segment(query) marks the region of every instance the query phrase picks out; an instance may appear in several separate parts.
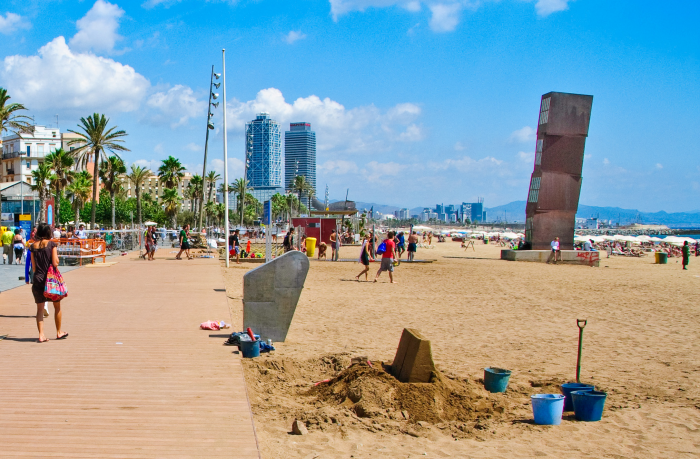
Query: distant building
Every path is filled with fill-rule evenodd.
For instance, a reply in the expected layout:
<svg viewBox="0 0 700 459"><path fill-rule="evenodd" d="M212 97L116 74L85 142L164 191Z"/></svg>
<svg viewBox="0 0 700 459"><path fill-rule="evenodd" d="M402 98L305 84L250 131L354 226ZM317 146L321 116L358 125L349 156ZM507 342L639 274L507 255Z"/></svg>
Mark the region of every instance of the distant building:
<svg viewBox="0 0 700 459"><path fill-rule="evenodd" d="M261 203L267 200L276 193L284 193L282 173L281 127L276 121L271 119L269 113L259 113L255 119L246 124L246 145L248 165L246 177L247 183L252 189L251 194Z"/></svg>
<svg viewBox="0 0 700 459"><path fill-rule="evenodd" d="M0 169L0 182L8 182L23 181L32 185L32 178L31 173L38 168L39 163L43 161L46 155L61 147L61 135L58 128L50 128L35 125L30 127L29 132L21 132L3 137L2 142L2 163Z"/></svg>
<svg viewBox="0 0 700 459"><path fill-rule="evenodd" d="M290 123L290 130L285 132L285 189L291 192L291 186L296 176L304 176L308 183L316 190L316 137L315 132L311 131L311 127L310 123L302 122ZM304 198L304 194L302 194L302 199Z"/></svg>
<svg viewBox="0 0 700 459"><path fill-rule="evenodd" d="M156 202L161 203L162 199L162 195L165 188L158 175L152 174L144 180L141 186L141 197L147 192ZM179 197L181 198L181 210L193 210L193 201L185 198L187 189L192 178L192 174L185 172L184 176L181 180L177 188ZM133 183L127 177L127 175L122 175L121 177L127 198L136 198L136 190ZM205 198L209 195L206 193Z"/></svg>
<svg viewBox="0 0 700 459"><path fill-rule="evenodd" d="M402 220L408 220L409 218L409 210L406 208L395 211L394 214L395 218Z"/></svg>

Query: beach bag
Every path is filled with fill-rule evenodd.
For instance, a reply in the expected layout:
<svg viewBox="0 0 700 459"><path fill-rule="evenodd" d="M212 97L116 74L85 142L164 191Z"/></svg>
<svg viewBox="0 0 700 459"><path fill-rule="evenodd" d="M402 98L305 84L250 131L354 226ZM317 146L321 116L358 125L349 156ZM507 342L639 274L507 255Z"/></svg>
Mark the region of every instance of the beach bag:
<svg viewBox="0 0 700 459"><path fill-rule="evenodd" d="M385 242L383 242L377 247L376 252L377 255L381 255L385 253L387 248Z"/></svg>
<svg viewBox="0 0 700 459"><path fill-rule="evenodd" d="M47 273L46 283L44 293L45 298L53 302L58 302L68 296L67 288L60 272L51 265Z"/></svg>

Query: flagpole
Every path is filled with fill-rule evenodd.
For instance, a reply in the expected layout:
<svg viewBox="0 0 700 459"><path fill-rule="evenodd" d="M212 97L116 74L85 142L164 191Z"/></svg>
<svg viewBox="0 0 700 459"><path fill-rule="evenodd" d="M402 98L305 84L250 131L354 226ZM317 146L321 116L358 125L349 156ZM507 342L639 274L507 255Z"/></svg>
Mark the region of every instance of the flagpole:
<svg viewBox="0 0 700 459"><path fill-rule="evenodd" d="M228 244L229 232L230 234L228 213L229 205L228 178L227 155L227 133L226 110L226 80L225 57L225 49L222 49L222 67L223 99L222 103L223 107L223 142L224 164L224 176L223 180L224 196L224 202L225 210L224 215L225 225L225 233L224 237L225 241L225 265L228 269L230 265Z"/></svg>

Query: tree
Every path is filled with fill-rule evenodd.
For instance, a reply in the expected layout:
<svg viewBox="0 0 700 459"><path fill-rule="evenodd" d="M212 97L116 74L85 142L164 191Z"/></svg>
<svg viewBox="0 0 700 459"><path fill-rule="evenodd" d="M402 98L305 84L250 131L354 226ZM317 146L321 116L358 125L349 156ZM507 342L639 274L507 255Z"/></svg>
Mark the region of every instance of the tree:
<svg viewBox="0 0 700 459"><path fill-rule="evenodd" d="M78 160L78 164L85 168L91 159L94 161L91 215L91 228L94 228L98 182L98 171L100 167L100 163L105 160L108 151L119 157L116 151L130 151L129 149L120 144L125 141L120 137L124 137L128 134L122 130L115 131L116 127L106 128L110 120L102 114L94 113L92 117L82 118L78 127L84 132L78 132L71 130L67 131L78 135L80 138L68 141L68 145L84 143L85 144L73 150L73 154Z"/></svg>
<svg viewBox="0 0 700 459"><path fill-rule="evenodd" d="M138 221L139 225L142 225L143 222L142 217L142 213L141 190L142 186L145 181L152 173L149 169L140 166L136 166L132 164L130 173L127 177L131 182L134 186L137 207Z"/></svg>
<svg viewBox="0 0 700 459"><path fill-rule="evenodd" d="M280 215L286 213L287 209L288 209L286 200L284 195L280 194L281 193L276 193L270 198L271 202L272 212L272 217L274 221Z"/></svg>
<svg viewBox="0 0 700 459"><path fill-rule="evenodd" d="M247 181L243 178L239 178L229 185L229 192L235 193L237 197L237 208L242 220L244 211L243 206L245 202L246 198L247 191L251 189L251 188L247 186Z"/></svg>
<svg viewBox="0 0 700 459"><path fill-rule="evenodd" d="M201 208L204 192L204 181L201 176L194 174L191 179L186 190L190 199L192 200L193 206L193 212L195 216L199 214L197 212L198 208L198 202L199 204L199 208Z"/></svg>
<svg viewBox="0 0 700 459"><path fill-rule="evenodd" d="M314 188L312 187L310 183L309 182L307 189L308 208L309 212L309 216L310 216L310 212L312 208L312 202L316 192Z"/></svg>
<svg viewBox="0 0 700 459"><path fill-rule="evenodd" d="M185 167L183 167L179 160L169 155L168 159L162 160L162 164L158 170L158 174L160 181L164 184L166 188L173 188L177 187L184 176Z"/></svg>
<svg viewBox="0 0 700 459"><path fill-rule="evenodd" d="M99 172L104 188L109 194L111 199L112 229L116 229L115 202L115 195L122 187L122 180L121 175L126 174L127 170L122 160L116 156L110 156L100 165Z"/></svg>
<svg viewBox="0 0 700 459"><path fill-rule="evenodd" d="M63 191L74 179L75 173L72 169L74 162L73 157L67 152L61 148L59 148L45 157L45 162L53 170L53 174L50 180L51 186L54 191L55 202L54 206L55 210L54 220L56 225L60 225L60 203L63 196Z"/></svg>
<svg viewBox="0 0 700 459"><path fill-rule="evenodd" d="M32 191L36 191L38 193L40 204L40 212L36 222L39 223L43 221L43 217L45 213L45 206L47 197L50 191L49 187L49 183L52 173L50 166L45 162L40 162L37 169L32 171L32 180L33 184L31 186Z"/></svg>
<svg viewBox="0 0 700 459"><path fill-rule="evenodd" d="M177 214L179 207L181 199L176 188L167 188L163 190L163 194L161 197L164 208L165 214L171 218L173 228L176 228L177 224Z"/></svg>
<svg viewBox="0 0 700 459"><path fill-rule="evenodd" d="M7 104L7 101L12 98L8 94L5 88L0 87L0 138L4 132L11 132L26 131L29 127L29 122L30 118L24 115L20 115L17 113L26 109L22 104L16 103Z"/></svg>
<svg viewBox="0 0 700 459"><path fill-rule="evenodd" d="M76 174L72 182L68 185L66 189L70 198L72 199L72 207L75 213L74 223L77 228L80 218L80 210L87 202L90 196L92 178L89 172L84 170Z"/></svg>
<svg viewBox="0 0 700 459"><path fill-rule="evenodd" d="M216 186L216 182L221 179L221 176L215 172L214 171L210 171L207 175L206 177L206 181L208 186L208 195L207 202L212 201L212 193Z"/></svg>
<svg viewBox="0 0 700 459"><path fill-rule="evenodd" d="M311 188L312 188L309 182L307 181L305 176L300 175L295 177L290 186L291 191L296 192L299 203L301 203L301 195L304 193L308 193ZM301 210L299 207L299 211Z"/></svg>

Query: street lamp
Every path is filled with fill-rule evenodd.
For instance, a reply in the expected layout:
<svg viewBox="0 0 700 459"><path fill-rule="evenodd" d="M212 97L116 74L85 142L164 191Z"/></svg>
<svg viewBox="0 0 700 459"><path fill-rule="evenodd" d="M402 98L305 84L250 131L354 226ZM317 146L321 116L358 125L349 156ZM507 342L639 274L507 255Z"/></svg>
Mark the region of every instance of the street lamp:
<svg viewBox="0 0 700 459"><path fill-rule="evenodd" d="M211 111L211 107L218 108L219 102L213 103L211 98L216 99L220 96L212 90L215 86L218 90L220 83L214 83L214 78L219 79L220 74L214 73L214 66L212 65L210 84L209 105L206 129L205 148L204 155L202 179L202 192L200 201L199 218L198 217L199 223L198 225L200 232L203 228L203 217L204 199L206 183L206 169L208 149L209 130L213 130L215 127L211 119L214 115Z"/></svg>

